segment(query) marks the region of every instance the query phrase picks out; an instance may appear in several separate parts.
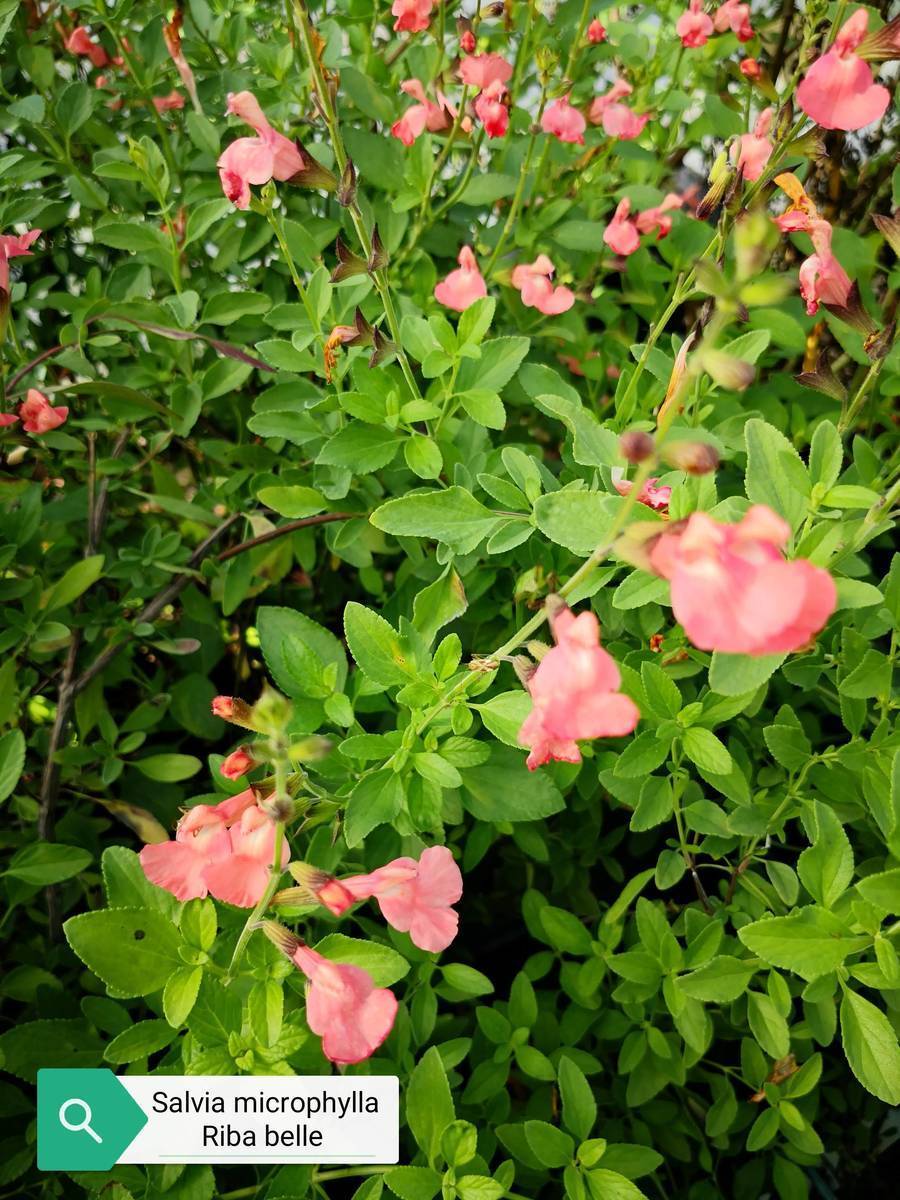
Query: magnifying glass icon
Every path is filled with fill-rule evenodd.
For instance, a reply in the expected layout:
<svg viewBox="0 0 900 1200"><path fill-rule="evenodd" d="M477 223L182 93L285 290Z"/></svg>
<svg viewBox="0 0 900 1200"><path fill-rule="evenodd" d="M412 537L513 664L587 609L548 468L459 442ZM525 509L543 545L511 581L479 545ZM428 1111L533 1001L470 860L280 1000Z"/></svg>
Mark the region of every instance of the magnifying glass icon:
<svg viewBox="0 0 900 1200"><path fill-rule="evenodd" d="M74 1132L85 1131L96 1143L102 1144L103 1139L91 1128L92 1112L89 1104L80 1098L70 1098L61 1105L58 1116L61 1124L65 1129ZM66 1115L73 1109L83 1114L80 1119L72 1120Z"/></svg>

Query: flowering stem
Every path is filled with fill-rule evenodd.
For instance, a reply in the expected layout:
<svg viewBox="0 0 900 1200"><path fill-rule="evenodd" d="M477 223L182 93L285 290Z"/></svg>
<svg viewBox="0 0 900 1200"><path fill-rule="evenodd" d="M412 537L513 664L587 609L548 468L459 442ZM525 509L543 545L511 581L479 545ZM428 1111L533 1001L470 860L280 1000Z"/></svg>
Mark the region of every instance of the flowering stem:
<svg viewBox="0 0 900 1200"><path fill-rule="evenodd" d="M530 170L531 162L538 134L541 130L540 124L546 102L546 83L542 88L539 106L537 114L520 172L516 191L499 238L486 268L485 274L490 275L503 248L507 238L516 220Z"/></svg>
<svg viewBox="0 0 900 1200"><path fill-rule="evenodd" d="M283 822L276 822L273 858L273 863L270 869L270 877L265 891L247 919L236 944L225 978L226 985L232 981L255 926L268 907L278 887L283 871L281 863L285 827ZM276 762L276 773L279 766Z"/></svg>
<svg viewBox="0 0 900 1200"><path fill-rule="evenodd" d="M296 29L311 71L313 85L321 111L330 135L338 172L342 176L349 160L342 138L332 99L313 40L313 33L308 16L300 0L292 0L292 10ZM400 329L390 290L386 271L382 268L371 272L374 285L380 297L395 348L396 356L412 396L421 400L421 393L400 339ZM365 258L370 261L372 253L372 240L366 227L358 204L354 197L347 206Z"/></svg>
<svg viewBox="0 0 900 1200"><path fill-rule="evenodd" d="M272 209L268 208L266 213L267 219L272 228L289 271L296 290L318 341L322 346L324 341L317 314L313 309L307 290L301 279L284 234L283 225Z"/></svg>
<svg viewBox="0 0 900 1200"><path fill-rule="evenodd" d="M846 411L840 417L837 428L839 434L843 435L852 427L864 404L873 385L878 378L883 367L885 359L881 358L871 365Z"/></svg>

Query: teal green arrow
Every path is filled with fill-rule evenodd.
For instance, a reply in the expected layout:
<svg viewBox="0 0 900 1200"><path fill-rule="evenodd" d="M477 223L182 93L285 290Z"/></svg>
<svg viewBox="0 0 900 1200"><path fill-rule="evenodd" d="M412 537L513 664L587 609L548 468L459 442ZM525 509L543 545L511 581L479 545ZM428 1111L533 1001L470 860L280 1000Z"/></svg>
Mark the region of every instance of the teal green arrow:
<svg viewBox="0 0 900 1200"><path fill-rule="evenodd" d="M147 1116L114 1074L109 1069L40 1069L37 1073L38 1142L37 1146L38 1168L47 1171L97 1171L110 1169L147 1122Z"/></svg>

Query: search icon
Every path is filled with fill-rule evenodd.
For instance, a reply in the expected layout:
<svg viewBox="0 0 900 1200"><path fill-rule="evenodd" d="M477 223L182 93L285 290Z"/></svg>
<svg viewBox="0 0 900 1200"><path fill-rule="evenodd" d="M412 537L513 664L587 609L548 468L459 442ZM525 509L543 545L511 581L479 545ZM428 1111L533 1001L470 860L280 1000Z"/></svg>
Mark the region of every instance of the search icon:
<svg viewBox="0 0 900 1200"><path fill-rule="evenodd" d="M70 1098L63 1103L59 1110L59 1122L66 1129L73 1132L85 1131L96 1143L102 1144L103 1139L91 1128L92 1112L90 1106L86 1101L78 1098ZM79 1121L73 1121L67 1118L67 1111L73 1108L80 1109L84 1117Z"/></svg>

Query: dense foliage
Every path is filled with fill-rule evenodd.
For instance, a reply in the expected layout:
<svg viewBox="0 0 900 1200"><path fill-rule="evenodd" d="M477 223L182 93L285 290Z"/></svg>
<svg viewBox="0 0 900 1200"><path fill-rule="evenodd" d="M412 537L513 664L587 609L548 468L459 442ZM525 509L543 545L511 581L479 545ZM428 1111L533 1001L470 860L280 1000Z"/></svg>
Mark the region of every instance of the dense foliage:
<svg viewBox="0 0 900 1200"><path fill-rule="evenodd" d="M819 0L627 5L591 0L187 0L182 10L160 0L0 0L0 411L0 788L5 976L0 983L0 1195L208 1200L212 1197L591 1200L888 1194L892 1107L900 1102L900 739L893 677L900 645L900 561L890 555L900 484L895 398L899 393L895 67L900 38L890 11ZM35 1070L70 1065L182 1074L398 1073L402 1086L401 1167L119 1167L101 1175L43 1175L34 1168Z"/></svg>

